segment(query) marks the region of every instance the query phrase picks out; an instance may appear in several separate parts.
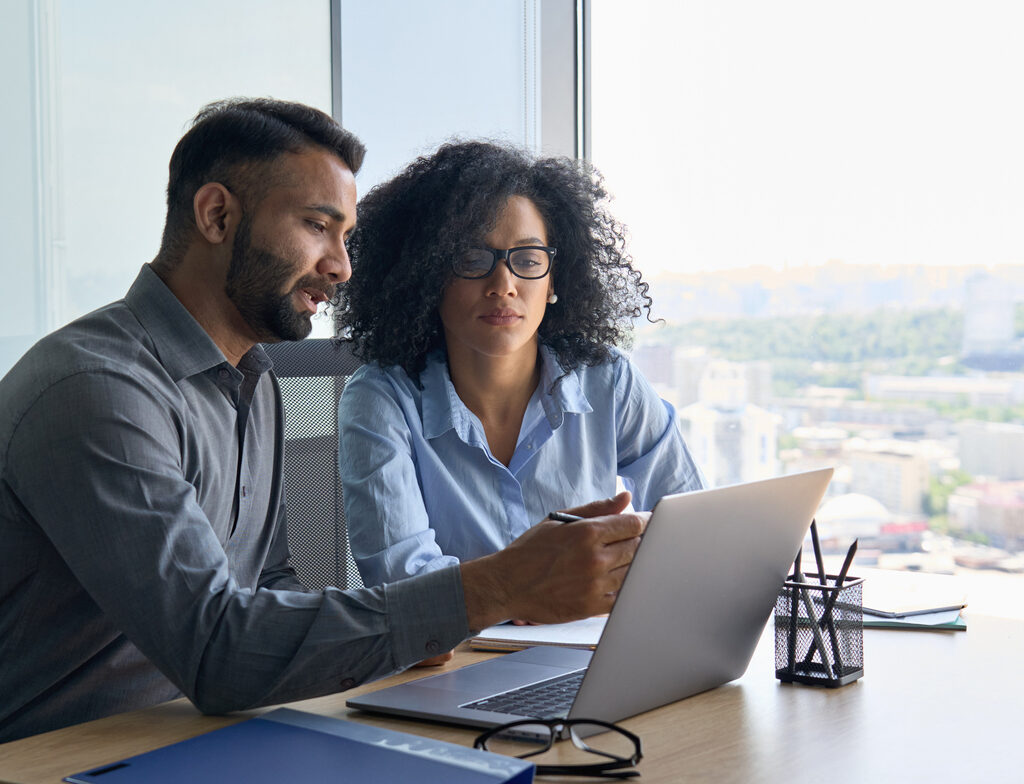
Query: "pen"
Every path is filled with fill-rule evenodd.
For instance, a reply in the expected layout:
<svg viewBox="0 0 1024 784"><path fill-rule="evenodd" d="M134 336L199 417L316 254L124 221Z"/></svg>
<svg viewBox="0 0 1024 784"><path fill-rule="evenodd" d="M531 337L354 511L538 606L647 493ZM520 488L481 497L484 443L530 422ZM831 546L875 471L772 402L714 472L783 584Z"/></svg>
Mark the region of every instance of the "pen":
<svg viewBox="0 0 1024 784"><path fill-rule="evenodd" d="M585 519L579 516L557 511L552 511L547 514L547 518L562 523L568 523Z"/></svg>
<svg viewBox="0 0 1024 784"><path fill-rule="evenodd" d="M825 572L818 531L816 524L816 520L812 519L810 526L810 530L816 565L818 572L818 582L823 585L827 584L827 578Z"/></svg>
<svg viewBox="0 0 1024 784"><path fill-rule="evenodd" d="M791 673L796 671L796 651L797 617L799 612L798 603L797 588L793 587L791 592L790 603L790 622L788 642L788 662ZM802 546L796 556L793 567L793 580L796 581L796 575L800 573L801 569L802 551Z"/></svg>
<svg viewBox="0 0 1024 784"><path fill-rule="evenodd" d="M830 598L825 610L830 626L834 631L834 621L832 614L840 592L846 579L855 554L858 548L858 540L855 539L848 551L840 571L836 579L836 590ZM835 665L837 668L837 676L841 676L842 664L839 655L838 647L836 647ZM834 641L833 645L838 646L838 642Z"/></svg>
<svg viewBox="0 0 1024 784"><path fill-rule="evenodd" d="M822 636L818 618L814 612L813 603L805 589L799 589L798 592L804 604L807 613L811 631L814 638L804 659L801 663L801 669L807 669L814 654L815 650L819 650L821 655L822 663L826 676L834 670L827 654L826 645ZM795 576L795 582L805 583L804 575L798 572Z"/></svg>
<svg viewBox="0 0 1024 784"><path fill-rule="evenodd" d="M844 583L858 547L858 540L854 540L848 551L836 580L835 590L828 599L825 605L823 613L823 622L828 621L834 631L834 626L831 619L832 611ZM842 665L839 656L838 641L833 637L833 645L836 658L836 667L841 669ZM804 661L809 662L814 652L815 645L813 642ZM841 671L835 674L840 675Z"/></svg>
<svg viewBox="0 0 1024 784"><path fill-rule="evenodd" d="M848 552L836 581L837 588L841 588L846 578L854 556L858 548L858 540L855 539L848 551Z"/></svg>
<svg viewBox="0 0 1024 784"><path fill-rule="evenodd" d="M825 570L816 519L812 518L810 530L816 565L818 573L818 583L824 586L829 582ZM841 668L841 663L838 659L839 651L838 639L831 614L827 610L822 613L822 619L826 626L835 656L835 666ZM827 598L822 594L822 602Z"/></svg>

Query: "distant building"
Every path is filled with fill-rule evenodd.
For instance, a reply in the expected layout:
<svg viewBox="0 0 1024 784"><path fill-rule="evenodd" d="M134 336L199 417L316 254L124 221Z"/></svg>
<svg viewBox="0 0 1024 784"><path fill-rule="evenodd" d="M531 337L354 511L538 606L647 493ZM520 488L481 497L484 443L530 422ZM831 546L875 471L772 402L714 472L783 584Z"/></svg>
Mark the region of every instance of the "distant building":
<svg viewBox="0 0 1024 784"><path fill-rule="evenodd" d="M964 329L962 345L963 354L968 357L975 355L997 355L1011 350L1015 340L1013 292L1004 281L986 273L979 272L969 277L965 282Z"/></svg>
<svg viewBox="0 0 1024 784"><path fill-rule="evenodd" d="M853 540L858 540L863 552L874 550L885 552L916 552L920 550L925 533L928 529L927 522L921 518L914 519L892 514L883 504L873 497L857 493L850 493L835 497L824 503L815 515L823 548L827 552L844 552Z"/></svg>
<svg viewBox="0 0 1024 784"><path fill-rule="evenodd" d="M723 411L696 402L680 410L681 425L694 458L713 487L773 477L778 473L776 456L778 417L752 404L730 411Z"/></svg>
<svg viewBox="0 0 1024 784"><path fill-rule="evenodd" d="M676 383L675 357L678 350L675 346L670 344L653 343L635 347L630 357L631 361L638 367L648 381L655 385L663 385L670 388L675 387Z"/></svg>
<svg viewBox="0 0 1024 784"><path fill-rule="evenodd" d="M877 542L878 549L884 552L921 552L925 536L929 529L927 521L923 518L914 520L885 523L880 530Z"/></svg>
<svg viewBox="0 0 1024 784"><path fill-rule="evenodd" d="M994 376L896 376L867 374L864 378L864 388L866 397L877 400L909 401L914 402L929 401L976 406L1006 406L1024 403L1024 375L1016 373Z"/></svg>
<svg viewBox="0 0 1024 784"><path fill-rule="evenodd" d="M904 403L897 405L868 401L848 400L841 396L810 396L777 400L775 406L782 413L789 429L799 426L833 426L853 430L867 427L884 429L894 433L923 432L936 421L936 413L930 408Z"/></svg>
<svg viewBox="0 0 1024 784"><path fill-rule="evenodd" d="M806 454L812 454L823 458L828 457L838 459L849 436L849 432L845 428L831 427L798 427L791 430L791 434L795 439L799 448Z"/></svg>
<svg viewBox="0 0 1024 784"><path fill-rule="evenodd" d="M956 489L949 497L948 513L951 526L961 530L985 534L994 545L1010 549L1024 549L1024 481L1008 482L987 482L968 484Z"/></svg>
<svg viewBox="0 0 1024 784"><path fill-rule="evenodd" d="M958 424L957 431L959 438L959 454L962 469L971 475L1002 480L1017 480L1024 479L1024 426L1015 424L974 421L966 421Z"/></svg>
<svg viewBox="0 0 1024 784"><path fill-rule="evenodd" d="M771 361L751 361L741 363L746 375L747 387L747 402L763 407L767 407L773 403L775 398L773 387L773 378Z"/></svg>
<svg viewBox="0 0 1024 784"><path fill-rule="evenodd" d="M683 347L662 343L645 343L635 347L629 357L651 383L656 386L670 391L668 396L680 407L700 401L700 388L709 365L714 361L704 347ZM744 394L746 402L766 407L774 400L772 367L770 361L731 363L745 378Z"/></svg>
<svg viewBox="0 0 1024 784"><path fill-rule="evenodd" d="M850 434L843 428L797 427L790 430L789 434L796 443L793 447L778 450L782 473L788 474L828 467L834 468L834 473L826 492L826 498L842 495L849 492L849 470L843 459L843 446Z"/></svg>
<svg viewBox="0 0 1024 784"><path fill-rule="evenodd" d="M675 391L680 406L688 405L699 401L701 380L712 360L704 348L687 348L677 350L675 357Z"/></svg>
<svg viewBox="0 0 1024 784"><path fill-rule="evenodd" d="M819 508L815 516L823 544L829 551L842 552L855 538L864 543L877 541L884 526L892 521L893 515L875 498L856 493L849 493L830 499Z"/></svg>
<svg viewBox="0 0 1024 784"><path fill-rule="evenodd" d="M746 369L739 363L714 361L709 363L699 386L700 401L684 407L679 412L682 428L695 459L713 487L771 477L778 474L777 447L777 432L781 418L748 401L748 377Z"/></svg>
<svg viewBox="0 0 1024 784"><path fill-rule="evenodd" d="M888 510L901 515L920 516L923 512L923 501L929 485L929 463L925 456L919 453L913 444L888 440L876 442L863 442L847 449L847 460L850 467L850 487L852 491L877 499Z"/></svg>
<svg viewBox="0 0 1024 784"><path fill-rule="evenodd" d="M665 397L678 406L684 406L698 401L700 382L711 359L705 348L682 348L671 344L657 343L646 343L635 347L630 357L631 360L651 383L660 389L666 390Z"/></svg>
<svg viewBox="0 0 1024 784"><path fill-rule="evenodd" d="M699 402L722 411L733 411L743 408L749 401L747 375L741 363L717 360L709 364L701 378L699 389Z"/></svg>

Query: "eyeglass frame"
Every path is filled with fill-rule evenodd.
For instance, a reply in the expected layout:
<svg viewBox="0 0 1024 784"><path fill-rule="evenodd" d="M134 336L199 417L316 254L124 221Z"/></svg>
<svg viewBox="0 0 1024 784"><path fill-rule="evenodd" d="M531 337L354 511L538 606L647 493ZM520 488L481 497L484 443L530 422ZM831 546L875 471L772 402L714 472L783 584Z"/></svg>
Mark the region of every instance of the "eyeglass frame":
<svg viewBox="0 0 1024 784"><path fill-rule="evenodd" d="M538 725L547 727L549 731L546 746L516 757L522 760L543 753L552 748L555 740L569 737L577 749L608 758L610 762L587 764L550 765L536 764L536 775L560 775L617 778L630 778L641 775L637 770L623 770L623 768L634 768L643 757L640 737L621 726L601 720L576 718L572 719L536 719L518 720L493 727L482 733L474 741L474 748L487 751L487 742L491 737L515 727ZM599 726L620 733L634 744L634 754L630 757L622 757L590 747L585 741L570 731L573 726L590 724Z"/></svg>
<svg viewBox="0 0 1024 784"><path fill-rule="evenodd" d="M471 280L478 280L487 278L494 272L499 261L503 261L513 276L525 280L539 280L549 276L554 257L557 253L557 248L537 245L529 245L503 249L497 249L486 246L474 247L466 250L476 250L489 252L492 256L492 263L486 273L475 276L468 276L459 273L457 269L458 259L452 259L452 270L456 277ZM543 275L532 277L528 277L517 273L511 264L511 253L523 250L541 250L545 252L548 258L548 266Z"/></svg>

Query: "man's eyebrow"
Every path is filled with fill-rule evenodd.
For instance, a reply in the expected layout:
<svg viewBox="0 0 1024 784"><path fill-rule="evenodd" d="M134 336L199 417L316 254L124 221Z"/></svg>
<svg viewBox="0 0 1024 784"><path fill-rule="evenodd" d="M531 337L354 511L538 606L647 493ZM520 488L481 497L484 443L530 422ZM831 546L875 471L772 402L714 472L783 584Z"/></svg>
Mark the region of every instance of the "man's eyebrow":
<svg viewBox="0 0 1024 784"><path fill-rule="evenodd" d="M313 205L308 205L307 209L321 213L334 220L340 222L344 222L345 218L345 214L333 206L326 204L315 204Z"/></svg>

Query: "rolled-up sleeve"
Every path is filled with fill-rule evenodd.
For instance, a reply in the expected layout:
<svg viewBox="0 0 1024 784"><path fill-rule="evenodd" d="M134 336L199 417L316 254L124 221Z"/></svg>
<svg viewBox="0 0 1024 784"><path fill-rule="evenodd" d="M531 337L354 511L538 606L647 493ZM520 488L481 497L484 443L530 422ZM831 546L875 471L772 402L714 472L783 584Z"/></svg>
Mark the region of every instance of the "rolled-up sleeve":
<svg viewBox="0 0 1024 784"><path fill-rule="evenodd" d="M386 375L375 366L364 366L349 381L339 403L338 421L339 441L339 470L353 555L365 585L373 585L459 564L458 558L443 554L435 539L421 491L412 441L412 429L422 426L409 401L400 401Z"/></svg>
<svg viewBox="0 0 1024 784"><path fill-rule="evenodd" d="M183 406L135 374L109 371L77 374L48 388L23 416L10 442L5 478L26 513L41 528L79 584L97 606L102 620L127 638L203 711L219 712L305 698L335 691L399 670L438 651L449 650L469 634L458 568L444 569L416 581L348 591L331 589L318 593L274 589L278 585L291 585L280 544L268 545L270 569L256 586L239 586L224 547L199 504L197 489L204 477L188 476L183 458L191 447ZM55 651L76 642L53 630Z"/></svg>
<svg viewBox="0 0 1024 784"><path fill-rule="evenodd" d="M680 431L675 410L670 404L660 398L648 382L624 356L618 356L615 365L615 372L618 461L618 472L634 497L633 504L638 509L650 510L664 495L702 489L704 482Z"/></svg>

